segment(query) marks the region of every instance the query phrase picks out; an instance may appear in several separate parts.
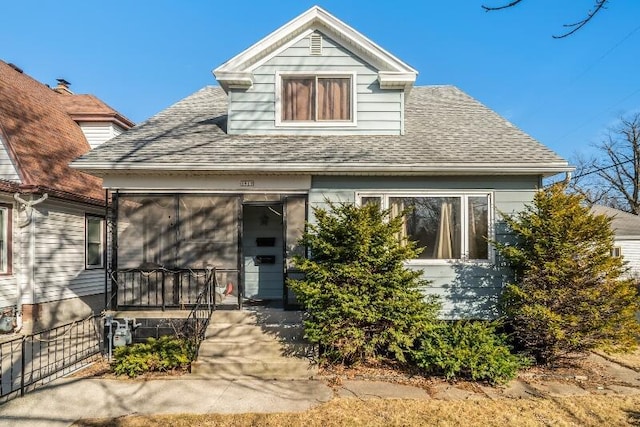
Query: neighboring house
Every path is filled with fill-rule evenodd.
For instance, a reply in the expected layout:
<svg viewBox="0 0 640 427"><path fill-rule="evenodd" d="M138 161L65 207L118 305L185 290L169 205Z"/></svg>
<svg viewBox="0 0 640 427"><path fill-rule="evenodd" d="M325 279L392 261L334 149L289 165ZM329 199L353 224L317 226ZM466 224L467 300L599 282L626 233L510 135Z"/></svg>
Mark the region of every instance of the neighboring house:
<svg viewBox="0 0 640 427"><path fill-rule="evenodd" d="M17 314L18 327L24 332L46 328L99 311L105 306L105 192L100 179L67 167L70 161L133 126L132 122L93 96L72 94L66 81L59 79L58 87L52 89L25 74L16 66L0 61L0 310Z"/></svg>
<svg viewBox="0 0 640 427"><path fill-rule="evenodd" d="M193 303L195 293L187 288L212 266L217 267L219 285L231 284L234 298L222 302L275 301L290 305L294 297L287 291L286 278L293 274L291 255L305 252L297 245L306 220L314 221L312 208L326 206L327 200L355 203L375 203L396 213L413 206L402 233L427 247L418 259L408 262L410 268L423 271L432 284L423 291L443 296L443 317L485 317L494 314L496 298L510 272L498 263L487 239L505 239L498 212L516 212L531 200L544 177L572 170L565 160L457 88L450 86L414 86L417 71L319 7L313 7L213 71L221 87L205 87L131 130L72 162L73 167L103 178L117 209L116 256L113 261L114 308L183 307Z"/></svg>
<svg viewBox="0 0 640 427"><path fill-rule="evenodd" d="M599 205L595 205L591 207L593 212L600 215L605 215L612 218L611 226L615 234L614 241L614 246L612 255L624 257L629 274L635 277L640 277L640 217L636 215L613 208Z"/></svg>

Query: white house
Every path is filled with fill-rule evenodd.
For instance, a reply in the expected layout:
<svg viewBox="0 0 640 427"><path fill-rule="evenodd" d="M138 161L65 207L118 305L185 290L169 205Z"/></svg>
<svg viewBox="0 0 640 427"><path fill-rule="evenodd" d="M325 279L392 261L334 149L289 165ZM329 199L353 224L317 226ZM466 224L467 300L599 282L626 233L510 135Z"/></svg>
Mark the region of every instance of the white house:
<svg viewBox="0 0 640 427"><path fill-rule="evenodd" d="M69 91L69 83L60 78L57 87L53 89L33 79L16 66L0 61L0 311L15 318L17 329L26 332L44 329L100 311L105 305L105 285L106 281L105 196L101 180L68 167L70 161L131 127L133 123L92 95L76 95Z"/></svg>
<svg viewBox="0 0 640 427"><path fill-rule="evenodd" d="M635 277L640 277L640 217L614 208L598 205L592 206L592 212L612 218L611 226L615 234L614 242L613 256L622 256L628 268L628 273Z"/></svg>

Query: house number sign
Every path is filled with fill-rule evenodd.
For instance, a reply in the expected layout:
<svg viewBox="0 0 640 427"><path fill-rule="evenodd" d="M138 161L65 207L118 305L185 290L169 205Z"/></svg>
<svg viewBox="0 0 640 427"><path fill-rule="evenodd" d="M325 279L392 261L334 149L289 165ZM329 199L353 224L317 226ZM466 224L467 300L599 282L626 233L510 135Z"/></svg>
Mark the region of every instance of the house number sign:
<svg viewBox="0 0 640 427"><path fill-rule="evenodd" d="M254 180L241 180L240 183L240 187L253 187L254 185Z"/></svg>

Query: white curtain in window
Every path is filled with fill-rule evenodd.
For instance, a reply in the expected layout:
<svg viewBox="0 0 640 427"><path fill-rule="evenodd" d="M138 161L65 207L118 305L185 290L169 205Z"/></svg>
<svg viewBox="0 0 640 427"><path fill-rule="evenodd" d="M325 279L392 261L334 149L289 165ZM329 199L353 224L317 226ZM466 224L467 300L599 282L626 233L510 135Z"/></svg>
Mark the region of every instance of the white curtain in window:
<svg viewBox="0 0 640 427"><path fill-rule="evenodd" d="M404 201L400 198L390 198L391 217L394 218L398 216L402 213L405 208ZM403 220L400 232L396 234L396 238L401 242L405 241L408 235L407 230L407 221L406 216L401 217Z"/></svg>
<svg viewBox="0 0 640 427"><path fill-rule="evenodd" d="M447 202L442 202L441 207L440 218L438 230L433 254L433 258L438 259L452 259L454 251L454 229L455 225L454 221L451 203Z"/></svg>

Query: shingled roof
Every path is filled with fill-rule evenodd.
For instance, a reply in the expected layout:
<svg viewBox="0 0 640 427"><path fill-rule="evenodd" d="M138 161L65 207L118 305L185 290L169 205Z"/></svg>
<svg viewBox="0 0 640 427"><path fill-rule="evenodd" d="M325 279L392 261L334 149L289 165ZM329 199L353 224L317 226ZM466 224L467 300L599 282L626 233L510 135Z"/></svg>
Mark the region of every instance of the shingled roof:
<svg viewBox="0 0 640 427"><path fill-rule="evenodd" d="M0 61L0 136L17 170L21 185L3 185L0 190L40 191L61 197L101 204L105 197L101 179L68 167L70 161L89 151L90 147L81 129L68 112L76 100L81 100L80 105L85 104L85 95L60 94L5 62Z"/></svg>
<svg viewBox="0 0 640 427"><path fill-rule="evenodd" d="M73 162L73 166L100 175L108 174L109 170L240 172L248 171L282 173L459 174L502 174L529 173L549 175L571 169L565 160L456 87L450 86L425 86L413 88L405 106L405 135L387 136L311 136L289 135L283 136L231 135L226 133L227 96L220 87L206 87L182 100L128 132L115 138Z"/></svg>
<svg viewBox="0 0 640 427"><path fill-rule="evenodd" d="M611 225L618 239L640 240L640 216L639 216L610 207L599 205L592 205L592 212L599 215L605 215L612 218L612 222Z"/></svg>
<svg viewBox="0 0 640 427"><path fill-rule="evenodd" d="M97 122L101 122L106 121L115 123L123 128L128 129L134 126L134 123L117 111L95 96L90 94L71 94L62 92L59 99L65 110L71 117L74 121Z"/></svg>

